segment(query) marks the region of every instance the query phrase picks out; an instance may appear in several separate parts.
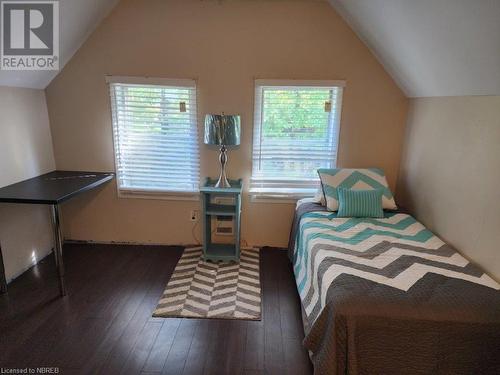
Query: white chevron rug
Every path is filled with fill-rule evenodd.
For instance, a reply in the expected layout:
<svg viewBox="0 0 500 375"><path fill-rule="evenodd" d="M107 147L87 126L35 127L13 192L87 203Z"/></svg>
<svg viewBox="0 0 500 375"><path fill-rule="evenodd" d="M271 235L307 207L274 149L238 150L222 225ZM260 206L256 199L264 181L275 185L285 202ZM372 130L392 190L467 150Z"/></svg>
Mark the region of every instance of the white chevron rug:
<svg viewBox="0 0 500 375"><path fill-rule="evenodd" d="M260 320L261 316L261 298L259 249L251 248L241 249L240 263L229 262L217 263L206 262L201 259L202 247L195 247L185 249L163 294L153 315L155 317L179 317L225 319Z"/></svg>

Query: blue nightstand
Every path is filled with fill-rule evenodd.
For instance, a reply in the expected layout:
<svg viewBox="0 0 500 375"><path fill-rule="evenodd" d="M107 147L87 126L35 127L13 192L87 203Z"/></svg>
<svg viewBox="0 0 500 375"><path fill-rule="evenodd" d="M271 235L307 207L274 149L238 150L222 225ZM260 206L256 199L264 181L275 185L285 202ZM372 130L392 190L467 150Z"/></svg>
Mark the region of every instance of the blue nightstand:
<svg viewBox="0 0 500 375"><path fill-rule="evenodd" d="M204 185L200 189L202 200L203 226L203 257L205 260L218 261L239 261L240 255L240 228L241 204L242 180L229 180L231 188L218 188L214 187L216 180L207 178ZM212 229L211 220L212 216L226 216L233 217L234 223L234 234L235 238L234 243L216 243L212 242ZM214 203L215 197L234 198L234 204L225 205Z"/></svg>

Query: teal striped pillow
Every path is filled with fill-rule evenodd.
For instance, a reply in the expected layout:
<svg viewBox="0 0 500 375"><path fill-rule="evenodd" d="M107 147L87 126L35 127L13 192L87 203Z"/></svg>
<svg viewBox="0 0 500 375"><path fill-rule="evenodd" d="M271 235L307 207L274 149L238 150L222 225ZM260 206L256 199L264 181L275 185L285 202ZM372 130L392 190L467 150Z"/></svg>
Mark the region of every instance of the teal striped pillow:
<svg viewBox="0 0 500 375"><path fill-rule="evenodd" d="M383 189L366 190L354 190L342 188L338 188L339 208L337 217L352 217L375 218L383 218L384 216L382 205L382 201Z"/></svg>

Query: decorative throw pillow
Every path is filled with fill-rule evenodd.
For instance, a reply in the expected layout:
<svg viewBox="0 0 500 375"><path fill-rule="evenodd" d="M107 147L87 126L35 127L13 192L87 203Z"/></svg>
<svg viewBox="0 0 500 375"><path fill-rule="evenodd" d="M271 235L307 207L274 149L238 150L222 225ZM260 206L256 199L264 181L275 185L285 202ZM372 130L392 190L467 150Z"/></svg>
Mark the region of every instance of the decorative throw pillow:
<svg viewBox="0 0 500 375"><path fill-rule="evenodd" d="M384 214L382 206L382 199L383 191L382 189L368 190L355 190L340 188L338 188L338 195L339 207L337 217L351 217L374 218L383 218Z"/></svg>
<svg viewBox="0 0 500 375"><path fill-rule="evenodd" d="M342 188L356 190L369 190L380 189L383 191L382 200L382 205L383 209L393 210L397 208L393 195L389 188L383 171L379 168L359 169L353 169L340 168L336 169L318 169L318 173L320 178L326 203L327 209L331 211L338 211L338 188Z"/></svg>

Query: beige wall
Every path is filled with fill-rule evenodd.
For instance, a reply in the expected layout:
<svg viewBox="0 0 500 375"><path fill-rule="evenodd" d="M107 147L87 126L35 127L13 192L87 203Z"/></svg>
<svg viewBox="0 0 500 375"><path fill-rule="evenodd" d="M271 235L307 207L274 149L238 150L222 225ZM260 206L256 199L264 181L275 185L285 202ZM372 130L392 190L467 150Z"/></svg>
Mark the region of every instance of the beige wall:
<svg viewBox="0 0 500 375"><path fill-rule="evenodd" d="M240 149L230 152L228 171L231 178L243 177L247 186L251 171L251 150L253 119L253 83L255 78L286 79L347 79L342 116L339 162L340 166L359 167L377 166L384 168L393 189L397 176L408 101L382 67L328 3L321 1L237 1L161 0L135 1L123 0L92 35L46 90L57 168L109 171L114 170L110 107L105 74L177 78L195 78L198 82L198 103L199 119L211 112L239 113L242 117L242 143ZM71 239L168 243L193 243L189 211L200 206L198 202L132 199L117 199L115 184L110 184L103 189L69 202L65 208L65 236ZM252 203L245 194L243 205L242 238L251 244L286 245L294 204L274 204ZM201 145L201 176L214 175L218 172L217 153Z"/></svg>
<svg viewBox="0 0 500 375"><path fill-rule="evenodd" d="M405 151L402 162L397 194L398 201L405 205L415 213L416 217L432 230L487 270L495 277L500 279L500 115L500 96L485 96L483 97L451 97L412 99L410 107Z"/></svg>
<svg viewBox="0 0 500 375"><path fill-rule="evenodd" d="M44 91L38 90L0 87L0 187L4 186L51 171L55 166ZM52 238L50 225L49 212L46 206L32 205L0 204L0 241L8 280L18 275L49 253L52 247Z"/></svg>

